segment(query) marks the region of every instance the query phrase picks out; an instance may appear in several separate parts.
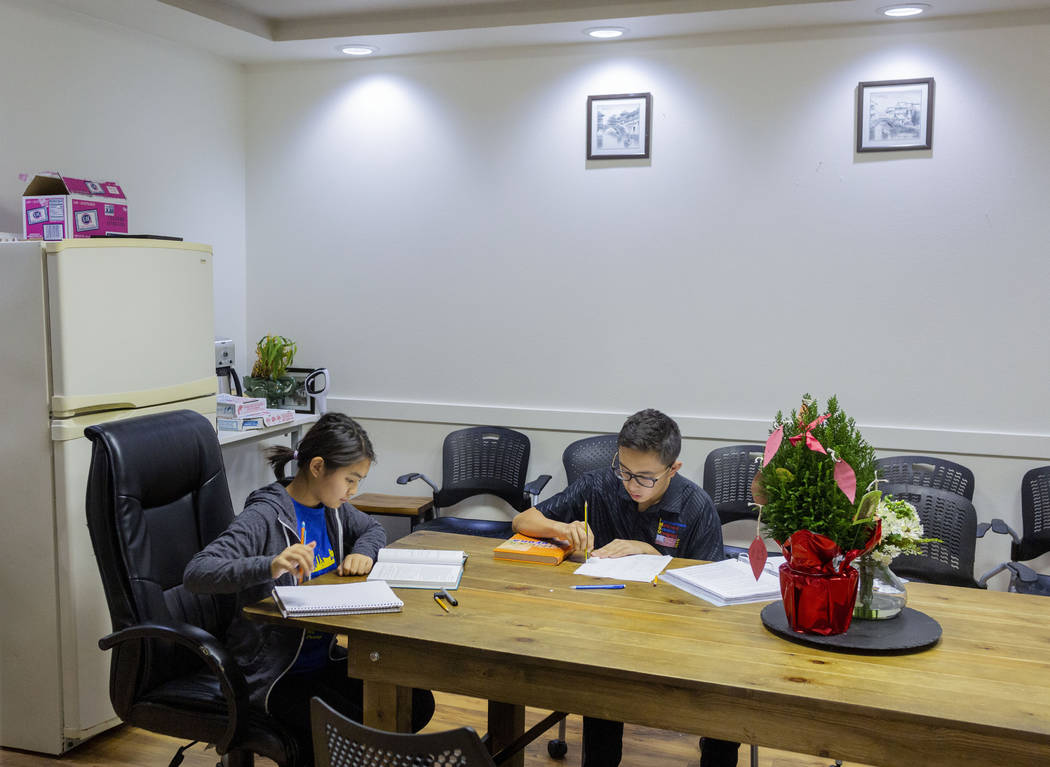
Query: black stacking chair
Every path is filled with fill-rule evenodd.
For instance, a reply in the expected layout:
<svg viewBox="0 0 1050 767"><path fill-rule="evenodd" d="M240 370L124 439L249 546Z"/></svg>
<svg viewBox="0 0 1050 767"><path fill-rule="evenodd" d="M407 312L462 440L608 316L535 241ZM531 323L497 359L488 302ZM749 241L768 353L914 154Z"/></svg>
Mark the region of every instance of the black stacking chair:
<svg viewBox="0 0 1050 767"><path fill-rule="evenodd" d="M436 767L494 767L497 763L489 754L475 731L470 726L437 733L417 734L392 733L375 729L348 719L316 697L311 700L311 721L316 767L408 767L412 765L426 765Z"/></svg>
<svg viewBox="0 0 1050 767"><path fill-rule="evenodd" d="M876 468L880 479L891 485L907 485L939 489L954 493L972 501L974 492L974 475L970 469L953 461L920 455L908 455L885 458L876 460Z"/></svg>
<svg viewBox="0 0 1050 767"><path fill-rule="evenodd" d="M702 487L712 498L722 526L743 519L757 520L758 514L751 491L752 480L762 464L764 446L759 444L743 444L713 449L705 460ZM732 558L746 552L746 547L724 546L726 558Z"/></svg>
<svg viewBox="0 0 1050 767"><path fill-rule="evenodd" d="M915 505L923 525L924 537L937 538L941 541L921 544L922 555L902 554L894 559L891 568L897 574L905 578L947 585L983 588L974 578L975 543L978 536L976 512L972 503L961 495L947 490L909 485L879 485L882 492Z"/></svg>
<svg viewBox="0 0 1050 767"><path fill-rule="evenodd" d="M432 487L434 495L434 518L417 526L415 530L428 530L507 539L513 534L510 521L457 518L452 516L440 516L440 510L454 505L470 497L489 494L501 498L517 511L523 511L534 505L537 497L550 479L550 475L542 475L527 484L525 480L530 456L530 441L526 435L508 428L483 426L458 430L446 435L443 444L443 474L441 488L422 473L408 473L397 478L397 483L402 485L419 478Z"/></svg>
<svg viewBox="0 0 1050 767"><path fill-rule="evenodd" d="M111 649L110 697L115 711L128 724L170 736L213 744L228 767L250 767L258 753L285 767L299 767L301 750L291 733L262 710L249 705L245 680L222 640L236 608L233 595L193 595L182 586L183 571L190 558L221 533L234 517L220 450L213 424L195 411L181 410L91 426L84 432L93 444L87 491L87 522L111 617L113 632L98 642L103 650Z"/></svg>
<svg viewBox="0 0 1050 767"><path fill-rule="evenodd" d="M613 462L618 450L618 434L604 434L575 440L563 451L562 460L567 475L567 484L571 485L580 475L589 471L602 468L611 469Z"/></svg>
<svg viewBox="0 0 1050 767"><path fill-rule="evenodd" d="M1003 563L981 577L978 582L983 585L993 576L1007 568L1011 572L1009 591L1050 596L1050 575L1040 574L1023 563L1050 551L1050 466L1042 466L1026 472L1022 479L1021 496L1022 535L1018 535L1004 520L998 518L978 526L978 534L982 535L989 529L996 533L1009 535L1012 539L1010 562Z"/></svg>

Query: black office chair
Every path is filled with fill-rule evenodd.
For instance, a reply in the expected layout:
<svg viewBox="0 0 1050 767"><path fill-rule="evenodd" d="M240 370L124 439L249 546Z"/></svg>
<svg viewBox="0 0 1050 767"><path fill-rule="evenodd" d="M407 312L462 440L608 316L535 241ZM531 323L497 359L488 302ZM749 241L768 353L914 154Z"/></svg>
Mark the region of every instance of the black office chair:
<svg viewBox="0 0 1050 767"><path fill-rule="evenodd" d="M494 767L497 763L489 754L474 729L467 727L437 733L417 734L393 733L379 730L357 723L343 716L317 697L311 699L311 721L316 767L415 767L422 764L431 767Z"/></svg>
<svg viewBox="0 0 1050 767"><path fill-rule="evenodd" d="M214 744L227 767L250 767L258 753L285 767L299 767L301 750L293 735L277 721L249 703L244 677L222 640L235 609L233 595L192 595L181 583L187 561L229 526L233 512L220 449L212 423L196 412L182 410L112 422L86 428L85 433L93 445L87 492L87 522L111 617L113 633L99 640L100 649L111 650L110 697L117 715L128 724L170 736ZM181 762L181 748L171 764Z"/></svg>
<svg viewBox="0 0 1050 767"><path fill-rule="evenodd" d="M1001 564L981 577L978 582L984 585L993 576L1007 568L1011 573L1008 590L1015 592L1050 596L1050 575L1038 573L1022 562L1038 557L1050 551L1050 465L1028 470L1022 478L1021 493L1022 535L1018 535L1003 519L995 518L989 523L980 523L977 534L981 535L989 529L996 533L1009 535L1012 539L1010 561Z"/></svg>
<svg viewBox="0 0 1050 767"><path fill-rule="evenodd" d="M765 446L758 444L742 444L713 449L705 460L702 485L713 501L722 526L742 519L757 520L758 514L751 491L752 480L762 464ZM724 546L726 558L733 558L746 552L746 547Z"/></svg>
<svg viewBox="0 0 1050 767"><path fill-rule="evenodd" d="M576 440L566 447L562 455L562 462L566 472L567 484L571 485L581 474L597 469L611 469L613 462L618 450L618 434L604 434Z"/></svg>
<svg viewBox="0 0 1050 767"><path fill-rule="evenodd" d="M974 579L975 546L978 535L976 511L972 503L961 495L945 490L927 487L888 484L879 486L883 493L911 503L915 506L923 526L924 537L940 538L940 542L919 544L923 553L919 555L902 554L895 558L891 566L893 572L906 578L939 584L978 588L985 587Z"/></svg>
<svg viewBox="0 0 1050 767"><path fill-rule="evenodd" d="M551 477L545 474L526 484L525 479L530 457L530 441L526 435L508 428L483 426L458 430L446 435L443 444L443 472L441 489L425 475L420 473L405 474L397 478L397 483L402 485L419 478L432 487L434 497L433 518L418 525L416 529L508 539L513 533L510 521L459 518L451 516L440 517L440 509L449 507L471 497L488 494L501 498L517 511L524 511L535 504L536 499Z"/></svg>
<svg viewBox="0 0 1050 767"><path fill-rule="evenodd" d="M879 479L891 485L907 485L939 489L954 493L972 501L974 493L974 475L970 469L953 461L920 455L907 455L877 459L875 463Z"/></svg>

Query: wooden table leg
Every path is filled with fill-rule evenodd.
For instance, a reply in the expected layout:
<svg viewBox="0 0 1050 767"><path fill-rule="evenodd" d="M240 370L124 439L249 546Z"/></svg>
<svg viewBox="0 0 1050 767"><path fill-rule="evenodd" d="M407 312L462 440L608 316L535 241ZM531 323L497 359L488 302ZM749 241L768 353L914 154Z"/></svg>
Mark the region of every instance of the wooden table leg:
<svg viewBox="0 0 1050 767"><path fill-rule="evenodd" d="M382 682L364 680L363 685L363 723L367 726L390 732L402 732L406 733L411 731L412 706L412 689Z"/></svg>
<svg viewBox="0 0 1050 767"><path fill-rule="evenodd" d="M493 701L488 701L488 721L489 745L490 753L495 753L508 744L512 742L524 732L525 716L524 706ZM504 763L508 767L524 767L524 751L521 750Z"/></svg>

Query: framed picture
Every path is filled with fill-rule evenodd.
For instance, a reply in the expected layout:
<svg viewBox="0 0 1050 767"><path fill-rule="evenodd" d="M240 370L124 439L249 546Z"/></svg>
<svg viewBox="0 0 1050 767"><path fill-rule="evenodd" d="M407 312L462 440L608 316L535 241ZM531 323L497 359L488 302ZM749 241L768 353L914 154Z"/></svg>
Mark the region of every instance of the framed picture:
<svg viewBox="0 0 1050 767"><path fill-rule="evenodd" d="M651 93L636 93L632 94L604 95L589 96L587 100L587 159L646 159L650 158Z"/></svg>
<svg viewBox="0 0 1050 767"><path fill-rule="evenodd" d="M313 397L309 396L306 390L306 378L314 372L314 368L308 368L288 367L286 373L296 381L296 388L284 398L281 408L286 409L293 409L298 413L311 414L315 413L315 401Z"/></svg>
<svg viewBox="0 0 1050 767"><path fill-rule="evenodd" d="M857 103L857 128L856 149L857 153L927 149L932 149L934 78L920 78L907 80L862 82L858 84Z"/></svg>

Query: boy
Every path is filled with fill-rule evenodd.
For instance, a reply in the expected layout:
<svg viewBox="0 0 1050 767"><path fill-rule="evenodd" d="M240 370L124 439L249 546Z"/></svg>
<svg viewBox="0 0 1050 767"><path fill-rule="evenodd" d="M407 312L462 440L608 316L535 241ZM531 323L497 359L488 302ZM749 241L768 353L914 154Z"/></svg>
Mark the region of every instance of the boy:
<svg viewBox="0 0 1050 767"><path fill-rule="evenodd" d="M720 524L711 499L701 487L679 475L681 438L678 426L670 417L652 408L630 415L619 433L617 455L610 467L585 473L563 492L517 515L513 521L513 531L536 537L561 539L569 542L574 551L590 551L594 557L618 557L633 554L667 554L679 557L716 561L724 558ZM583 767L616 767L621 761L623 723L584 717L583 744ZM701 767L734 767L739 744L704 738L701 743ZM584 524L584 501L587 505L588 524Z"/></svg>

